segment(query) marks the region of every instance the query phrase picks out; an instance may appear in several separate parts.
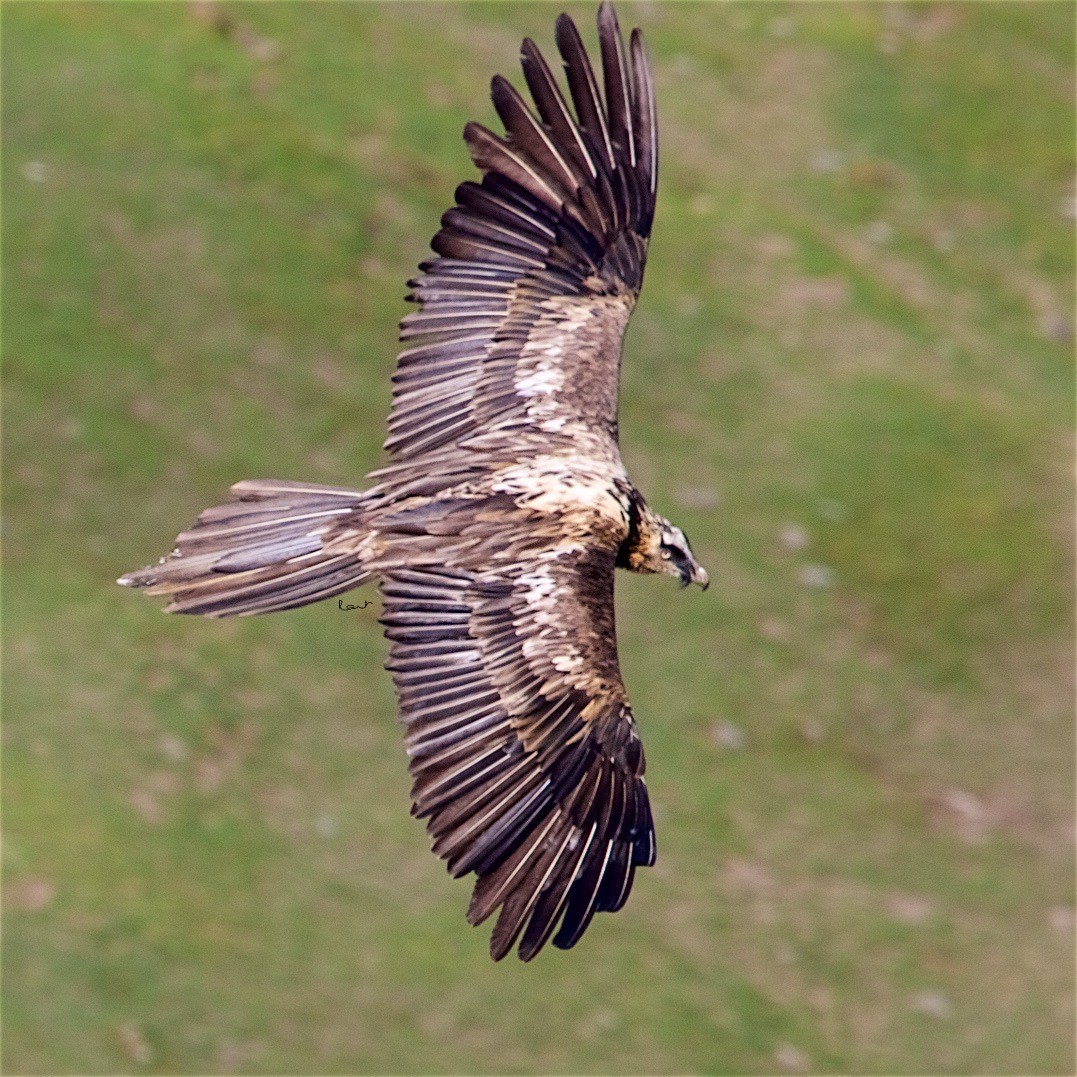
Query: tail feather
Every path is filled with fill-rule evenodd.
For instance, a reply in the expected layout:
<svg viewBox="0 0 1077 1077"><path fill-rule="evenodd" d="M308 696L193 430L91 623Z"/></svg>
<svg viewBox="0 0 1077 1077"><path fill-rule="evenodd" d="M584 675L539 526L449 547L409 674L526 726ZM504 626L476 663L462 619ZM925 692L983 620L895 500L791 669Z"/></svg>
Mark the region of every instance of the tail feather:
<svg viewBox="0 0 1077 1077"><path fill-rule="evenodd" d="M193 526L178 536L175 549L156 565L126 574L117 581L122 585L146 589L149 594L171 596L165 612L200 614L217 617L270 612L301 606L343 593L365 582L369 575L366 565L369 550L362 519L364 494L350 489L273 480L246 480L231 487L232 501L205 510Z"/></svg>

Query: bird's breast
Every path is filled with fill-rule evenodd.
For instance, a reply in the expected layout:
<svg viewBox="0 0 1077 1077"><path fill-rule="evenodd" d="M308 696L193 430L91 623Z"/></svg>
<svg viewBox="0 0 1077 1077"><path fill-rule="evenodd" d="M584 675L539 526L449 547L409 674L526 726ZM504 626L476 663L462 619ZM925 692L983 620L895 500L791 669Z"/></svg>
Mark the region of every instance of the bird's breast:
<svg viewBox="0 0 1077 1077"><path fill-rule="evenodd" d="M510 495L522 509L558 517L562 530L611 540L618 545L628 535L629 505L621 490L623 475L612 474L608 464L572 455L543 457L502 469L493 478L491 492Z"/></svg>

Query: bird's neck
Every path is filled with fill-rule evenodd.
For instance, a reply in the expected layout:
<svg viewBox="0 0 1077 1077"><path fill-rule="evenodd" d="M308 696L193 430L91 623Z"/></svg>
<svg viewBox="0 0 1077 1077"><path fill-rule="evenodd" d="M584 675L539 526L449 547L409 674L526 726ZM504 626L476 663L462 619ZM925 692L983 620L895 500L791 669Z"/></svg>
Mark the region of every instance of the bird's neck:
<svg viewBox="0 0 1077 1077"><path fill-rule="evenodd" d="M632 487L629 492L629 527L628 534L618 549L616 565L634 572L652 572L650 561L657 544L659 533L656 517L639 491Z"/></svg>

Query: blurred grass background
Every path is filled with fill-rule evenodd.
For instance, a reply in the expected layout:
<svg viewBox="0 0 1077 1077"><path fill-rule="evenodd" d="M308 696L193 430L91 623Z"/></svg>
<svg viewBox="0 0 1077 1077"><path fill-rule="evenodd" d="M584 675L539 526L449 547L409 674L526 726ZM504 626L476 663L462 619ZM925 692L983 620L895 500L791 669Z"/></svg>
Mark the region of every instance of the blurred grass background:
<svg viewBox="0 0 1077 1077"><path fill-rule="evenodd" d="M622 4L622 22L644 25L657 65L663 146L661 198L647 284L628 339L622 398L624 458L653 504L683 524L715 583L705 597L648 579L619 580L621 662L645 736L661 857L617 917L599 917L577 950L491 964L486 934L464 924L469 884L449 880L408 811L406 767L375 614L325 606L238 623L172 619L111 581L167 551L173 535L242 476L355 484L379 459L403 288L469 162L459 136L466 118L492 122L487 77L514 71L523 34L550 48L556 7L542 4L22 4L3 8L3 317L5 451L3 1064L6 1072L708 1072L1073 1073L1073 564L1074 8L1068 3L805 5ZM571 4L593 44L592 7Z"/></svg>

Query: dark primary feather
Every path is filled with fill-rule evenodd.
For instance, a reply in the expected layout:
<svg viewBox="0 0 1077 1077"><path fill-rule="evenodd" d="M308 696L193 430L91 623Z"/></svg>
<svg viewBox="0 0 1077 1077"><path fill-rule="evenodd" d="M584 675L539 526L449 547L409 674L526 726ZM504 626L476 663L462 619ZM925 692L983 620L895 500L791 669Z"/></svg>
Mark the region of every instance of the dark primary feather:
<svg viewBox="0 0 1077 1077"><path fill-rule="evenodd" d="M561 15L555 36L564 64L571 106L538 48L526 39L521 50L522 69L535 109L500 75L493 79L490 96L506 130L503 138L474 122L465 127L465 140L484 178L462 184L431 245L438 256L423 264L409 296L420 308L401 323L401 338L412 345L399 358L386 448L408 466L391 465L374 476L391 482L420 468L419 460L440 449L463 444L478 432L538 426L559 418L616 440L616 400L622 335L640 287L655 204L657 139L652 76L638 31L626 51L612 6L603 4L598 19L602 71L600 84L572 19ZM597 394L575 377L581 341L589 352L590 380L602 383ZM564 385L551 388L554 371L564 371Z"/></svg>
<svg viewBox="0 0 1077 1077"><path fill-rule="evenodd" d="M643 754L618 669L612 618L614 555L610 552L565 553L556 551L517 561L497 574L457 566L462 558L449 555L454 567L401 568L383 575L384 625L392 645L389 665L397 687L413 779L413 814L427 819L435 850L457 876L474 871L478 877L468 916L476 924L501 909L491 942L492 955L500 959L520 940L520 957L530 959L552 935L555 946L573 946L597 911L615 910L625 901L636 865L653 863L655 852L653 825L643 776ZM466 511L455 530L467 533Z"/></svg>

